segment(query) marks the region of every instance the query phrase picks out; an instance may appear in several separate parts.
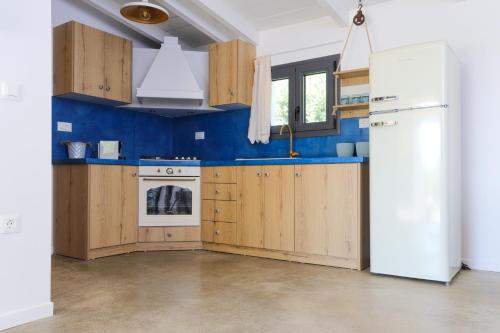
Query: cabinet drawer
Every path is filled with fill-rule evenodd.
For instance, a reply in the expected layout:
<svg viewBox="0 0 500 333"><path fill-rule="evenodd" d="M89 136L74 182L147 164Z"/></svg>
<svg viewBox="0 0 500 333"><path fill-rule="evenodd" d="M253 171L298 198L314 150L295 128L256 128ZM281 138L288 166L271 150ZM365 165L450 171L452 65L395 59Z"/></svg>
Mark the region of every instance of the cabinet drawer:
<svg viewBox="0 0 500 333"><path fill-rule="evenodd" d="M236 168L234 167L214 167L213 170L213 178L215 183L236 183Z"/></svg>
<svg viewBox="0 0 500 333"><path fill-rule="evenodd" d="M214 218L215 221L224 222L236 222L236 201L215 201Z"/></svg>
<svg viewBox="0 0 500 333"><path fill-rule="evenodd" d="M236 200L237 195L236 190L236 184L215 184L214 194L215 192L214 198L217 200Z"/></svg>
<svg viewBox="0 0 500 333"><path fill-rule="evenodd" d="M214 222L212 221L202 221L201 224L201 240L204 242L213 242L214 240Z"/></svg>
<svg viewBox="0 0 500 333"><path fill-rule="evenodd" d="M216 200L236 200L236 184L210 184L202 184L202 199L211 200L215 199Z"/></svg>
<svg viewBox="0 0 500 333"><path fill-rule="evenodd" d="M201 219L203 220L210 221L214 221L214 217L215 201L213 200L202 200L202 215Z"/></svg>
<svg viewBox="0 0 500 333"><path fill-rule="evenodd" d="M138 236L139 242L161 242L165 241L165 236L164 227L140 227L139 230Z"/></svg>
<svg viewBox="0 0 500 333"><path fill-rule="evenodd" d="M191 227L164 227L165 235L165 241L169 242L170 241L174 242L195 241L201 241L201 227L197 226L193 226Z"/></svg>
<svg viewBox="0 0 500 333"><path fill-rule="evenodd" d="M220 222L215 222L214 225L213 241L216 243L226 244L230 244L231 245L236 244L236 224L232 223Z"/></svg>

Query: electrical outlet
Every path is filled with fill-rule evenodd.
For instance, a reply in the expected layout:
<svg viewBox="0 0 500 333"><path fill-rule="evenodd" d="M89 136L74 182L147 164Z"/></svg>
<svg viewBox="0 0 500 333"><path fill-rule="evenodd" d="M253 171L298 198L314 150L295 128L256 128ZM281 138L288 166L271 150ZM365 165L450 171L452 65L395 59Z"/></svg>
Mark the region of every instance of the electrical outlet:
<svg viewBox="0 0 500 333"><path fill-rule="evenodd" d="M359 121L359 128L369 128L370 124L369 118L360 118Z"/></svg>
<svg viewBox="0 0 500 333"><path fill-rule="evenodd" d="M195 132L195 140L204 140L205 138L205 132L203 131L201 132Z"/></svg>
<svg viewBox="0 0 500 333"><path fill-rule="evenodd" d="M57 131L62 132L72 132L72 123L66 122L57 122Z"/></svg>
<svg viewBox="0 0 500 333"><path fill-rule="evenodd" d="M4 215L0 216L0 234L17 233L21 231L21 223L19 215L13 214L9 215Z"/></svg>

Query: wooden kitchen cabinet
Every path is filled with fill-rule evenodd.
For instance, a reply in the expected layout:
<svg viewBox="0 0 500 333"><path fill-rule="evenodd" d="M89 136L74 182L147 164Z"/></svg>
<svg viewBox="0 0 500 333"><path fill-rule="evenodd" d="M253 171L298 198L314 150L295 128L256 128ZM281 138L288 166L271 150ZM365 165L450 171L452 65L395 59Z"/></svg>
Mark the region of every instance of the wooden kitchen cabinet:
<svg viewBox="0 0 500 333"><path fill-rule="evenodd" d="M53 82L53 94L73 99L84 100L113 105L128 104L132 99L132 84L131 80L132 66L132 42L128 40L88 26L74 21L70 21L55 28L53 35L53 69L54 73Z"/></svg>
<svg viewBox="0 0 500 333"><path fill-rule="evenodd" d="M233 106L237 105L250 106L252 102L252 94L254 70L254 62L256 55L256 50L254 45L240 40L233 40L228 42L212 44L209 48L209 102L210 106Z"/></svg>
<svg viewBox="0 0 500 333"><path fill-rule="evenodd" d="M201 234L201 238L202 242L233 245L236 244L236 234L237 210L236 206L237 192L237 186L236 167L229 166L227 167L203 167L201 173L202 188L201 189L202 202L201 213L202 217Z"/></svg>
<svg viewBox="0 0 500 333"><path fill-rule="evenodd" d="M54 165L54 252L61 255L83 259L89 259L114 254L130 252L137 241L137 231L138 223L137 219L138 193L137 167L127 166L93 165Z"/></svg>
<svg viewBox="0 0 500 333"><path fill-rule="evenodd" d="M220 242L214 245L218 237L214 235L213 244L208 239L204 245L204 249L261 257L357 269L363 269L369 266L369 183L368 164L348 164L276 165L244 166L237 167L237 205L236 232L236 244ZM211 222L206 224L206 230L213 228L225 237L235 231L230 223L220 224Z"/></svg>
<svg viewBox="0 0 500 333"><path fill-rule="evenodd" d="M358 259L366 249L360 247L363 243L362 234L366 232L367 225L362 223L364 217L362 206L363 202L362 175L362 164L326 164L322 165L296 165L295 190L295 251L301 253L324 255L348 259Z"/></svg>
<svg viewBox="0 0 500 333"><path fill-rule="evenodd" d="M250 247L263 248L275 250L294 251L294 166L289 166L269 165L271 166L247 166L238 168L238 186L239 190L238 201L238 245Z"/></svg>

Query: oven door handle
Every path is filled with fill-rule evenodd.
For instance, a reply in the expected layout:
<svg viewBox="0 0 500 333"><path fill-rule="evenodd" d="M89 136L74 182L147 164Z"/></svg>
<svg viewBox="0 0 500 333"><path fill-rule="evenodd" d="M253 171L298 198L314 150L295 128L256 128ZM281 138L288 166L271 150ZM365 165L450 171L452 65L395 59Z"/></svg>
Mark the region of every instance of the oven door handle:
<svg viewBox="0 0 500 333"><path fill-rule="evenodd" d="M195 181L198 179L196 178L186 178L181 177L177 178L171 177L159 177L155 178L140 178L144 181Z"/></svg>

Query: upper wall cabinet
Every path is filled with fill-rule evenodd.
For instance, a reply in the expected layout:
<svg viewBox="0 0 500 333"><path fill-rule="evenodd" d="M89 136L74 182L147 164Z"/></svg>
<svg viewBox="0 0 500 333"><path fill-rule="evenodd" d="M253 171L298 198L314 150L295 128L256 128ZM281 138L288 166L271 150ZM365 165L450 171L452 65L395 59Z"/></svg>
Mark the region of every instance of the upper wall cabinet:
<svg viewBox="0 0 500 333"><path fill-rule="evenodd" d="M128 40L73 21L54 28L53 44L54 95L112 105L126 104L131 103L132 93L131 79L132 63L132 42Z"/></svg>
<svg viewBox="0 0 500 333"><path fill-rule="evenodd" d="M254 62L256 55L256 51L255 46L240 40L233 40L225 43L212 44L209 48L210 68L209 105L213 106L227 108L242 106L250 106L252 102L252 93L254 70Z"/></svg>

